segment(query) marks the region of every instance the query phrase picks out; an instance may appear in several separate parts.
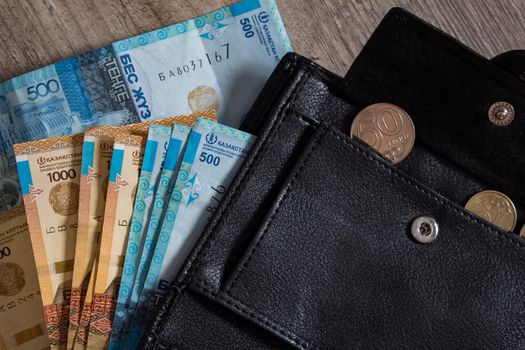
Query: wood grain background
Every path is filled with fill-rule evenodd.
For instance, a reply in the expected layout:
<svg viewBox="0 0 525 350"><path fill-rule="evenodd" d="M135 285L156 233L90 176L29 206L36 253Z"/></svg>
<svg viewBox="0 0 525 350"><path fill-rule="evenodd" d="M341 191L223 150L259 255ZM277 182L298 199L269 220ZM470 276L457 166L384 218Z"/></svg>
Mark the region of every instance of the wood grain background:
<svg viewBox="0 0 525 350"><path fill-rule="evenodd" d="M439 27L482 54L489 57L511 49L525 48L525 0L309 0L276 0L296 52L311 58L335 72L343 75L371 33L388 10L394 6L401 6ZM233 2L229 0L206 1L201 0L0 0L0 81L79 53L108 44L116 40L132 36L205 13Z"/></svg>

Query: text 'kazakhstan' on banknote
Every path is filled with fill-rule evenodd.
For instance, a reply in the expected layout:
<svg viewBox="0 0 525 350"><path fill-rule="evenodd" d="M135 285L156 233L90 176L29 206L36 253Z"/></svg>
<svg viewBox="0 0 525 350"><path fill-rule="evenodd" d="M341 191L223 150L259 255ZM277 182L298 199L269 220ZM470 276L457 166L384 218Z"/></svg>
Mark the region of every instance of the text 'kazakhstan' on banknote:
<svg viewBox="0 0 525 350"><path fill-rule="evenodd" d="M197 112L210 109L217 110L219 122L237 127L281 57L292 49L274 0L244 0L208 14L131 38L118 41L113 44L120 65L126 77L126 83L132 94L139 119L146 120L180 113Z"/></svg>
<svg viewBox="0 0 525 350"><path fill-rule="evenodd" d="M140 312L145 311L144 320L148 323L157 304L159 297L163 295L175 277L215 210L249 151L255 140L254 136L221 124L215 123L205 119L198 119L190 134L188 144L184 153L177 179L154 251L147 277L144 284L138 308ZM143 319L137 314L129 334L130 338L140 336L143 332Z"/></svg>
<svg viewBox="0 0 525 350"><path fill-rule="evenodd" d="M88 339L88 349L103 349L107 348L109 341L124 258L125 250L125 245L127 241L134 200L136 195L139 173L143 157L145 137L128 133L116 135L110 169L109 184L107 193L103 227L101 237L94 293Z"/></svg>
<svg viewBox="0 0 525 350"><path fill-rule="evenodd" d="M47 331L52 348L65 350L69 320L70 292L73 268L78 217L78 200L83 134L74 135L29 142L15 145L15 151L29 229L41 292Z"/></svg>
<svg viewBox="0 0 525 350"><path fill-rule="evenodd" d="M40 291L24 207L20 206L0 214L0 349L44 349L49 347Z"/></svg>
<svg viewBox="0 0 525 350"><path fill-rule="evenodd" d="M184 115L135 124L130 124L122 127L102 126L87 128L84 135L83 152L79 197L79 225L77 233L75 256L75 264L73 274L71 298L70 319L68 335L68 348L71 348L76 338L76 347L80 349L87 345L87 328L80 330L80 336L76 336L82 309L85 327L89 325L90 311L83 307L84 301L92 275L93 262L98 252L99 235L102 228L109 174L109 168L113 150L114 135L125 132L142 135L147 133L148 127L154 125L170 125L175 122L192 125L198 116L203 116L208 118L215 119L215 111L202 112L204 113Z"/></svg>
<svg viewBox="0 0 525 350"><path fill-rule="evenodd" d="M149 266L154 247L156 243L165 212L174 186L179 167L180 167L181 155L184 152L191 129L190 127L175 124L173 127L164 164L161 173L148 223L147 231L144 237L142 246L139 250L140 259L136 268L136 272L133 284L131 297L127 298L129 304L121 307L120 314L116 314L114 325L118 322L121 329L114 328L114 332L122 332L124 336L127 331L128 322L133 316L133 312L141 294L143 285ZM115 334L116 340L121 335Z"/></svg>

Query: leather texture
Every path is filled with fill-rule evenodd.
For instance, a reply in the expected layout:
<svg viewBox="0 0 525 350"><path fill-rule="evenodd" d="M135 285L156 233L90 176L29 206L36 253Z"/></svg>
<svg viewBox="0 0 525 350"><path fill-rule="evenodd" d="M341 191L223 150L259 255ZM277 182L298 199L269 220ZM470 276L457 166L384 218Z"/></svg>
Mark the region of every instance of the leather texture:
<svg viewBox="0 0 525 350"><path fill-rule="evenodd" d="M161 306L143 344L148 349L525 349L525 242L515 233L504 232L462 208L470 196L484 189L501 190L514 200L519 212L519 226L523 222L525 161L524 88L520 80L493 62L479 56L441 32L400 9L392 9L375 32L344 79L293 53L286 56L276 69L246 119L243 129L259 137L254 147ZM363 107L379 101L397 104L410 114L416 127L416 143L410 155L398 165L391 165L366 146L348 136L352 119ZM432 216L439 224L439 236L429 245L416 243L410 232L411 221L420 216ZM514 104L517 119L507 127L497 127L488 122L487 111L492 103L503 100Z"/></svg>

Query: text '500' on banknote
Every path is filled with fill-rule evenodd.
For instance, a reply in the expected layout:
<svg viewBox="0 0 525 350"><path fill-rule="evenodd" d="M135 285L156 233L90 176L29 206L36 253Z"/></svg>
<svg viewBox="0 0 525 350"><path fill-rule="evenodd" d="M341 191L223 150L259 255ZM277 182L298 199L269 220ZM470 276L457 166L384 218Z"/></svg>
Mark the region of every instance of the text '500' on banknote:
<svg viewBox="0 0 525 350"><path fill-rule="evenodd" d="M77 134L55 138L29 142L15 145L17 163L33 249L41 292L48 335L53 348L64 348L66 344L69 319L70 289L74 262L75 244L77 228L79 185L83 135Z"/></svg>

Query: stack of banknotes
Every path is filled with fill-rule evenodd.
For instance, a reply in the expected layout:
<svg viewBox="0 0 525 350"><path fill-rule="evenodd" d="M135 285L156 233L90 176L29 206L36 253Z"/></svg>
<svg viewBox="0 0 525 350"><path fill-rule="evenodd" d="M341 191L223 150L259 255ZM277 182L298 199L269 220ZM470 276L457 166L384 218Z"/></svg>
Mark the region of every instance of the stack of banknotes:
<svg viewBox="0 0 525 350"><path fill-rule="evenodd" d="M151 320L162 296L167 291L224 195L255 140L254 136L217 122L215 110L117 127L111 126L89 127L82 133L15 144L16 160L23 193L24 209L19 208L3 213L0 229L1 254L0 275L0 291L6 300L13 296L12 300L2 305L0 310L11 316L2 315L2 347L7 348L27 342L31 349L42 349L49 346L53 349L134 349Z"/></svg>
<svg viewBox="0 0 525 350"><path fill-rule="evenodd" d="M122 125L212 109L216 110L220 122L230 126L237 127L280 58L292 49L274 0L245 0L196 18L111 44L16 77L0 84L0 212L15 207L21 203L12 144L38 139L82 132L86 127L100 125Z"/></svg>
<svg viewBox="0 0 525 350"><path fill-rule="evenodd" d="M116 43L17 77L0 84L0 349L136 349L161 299L200 236L254 142L255 137L236 129L279 60L291 47L274 0L244 0L209 14Z"/></svg>

